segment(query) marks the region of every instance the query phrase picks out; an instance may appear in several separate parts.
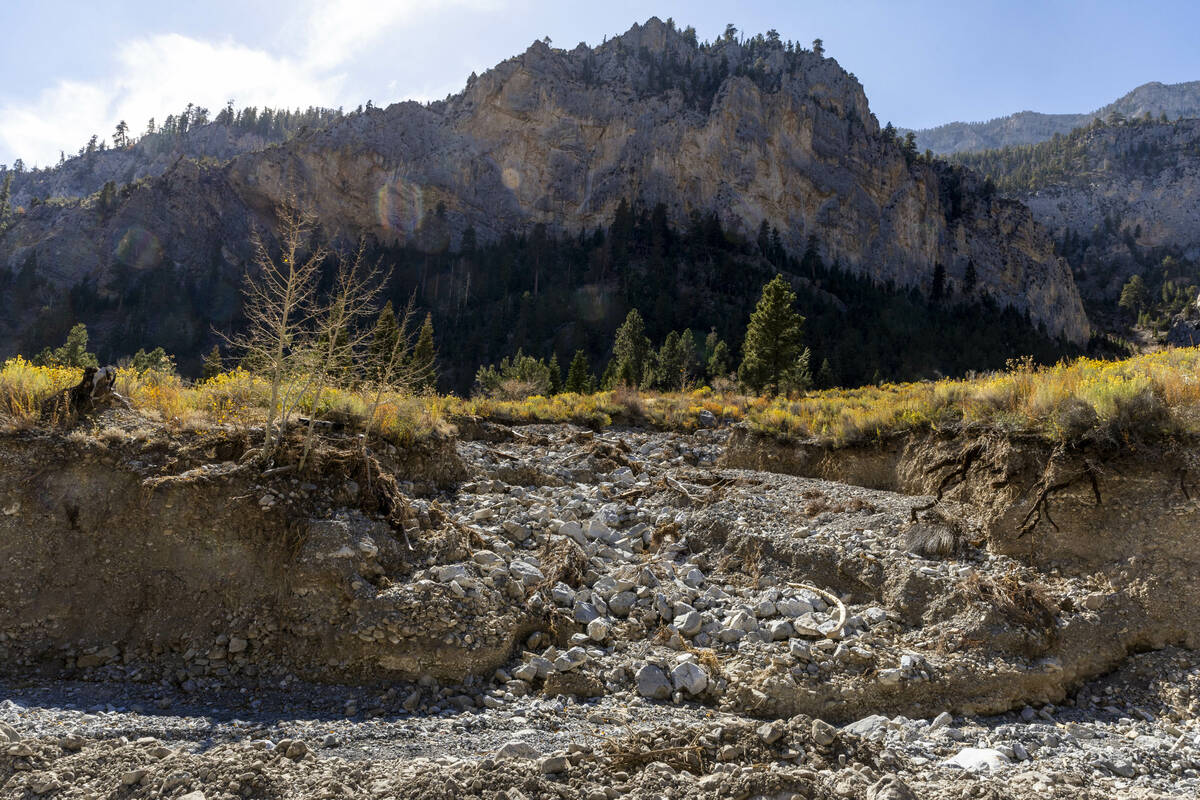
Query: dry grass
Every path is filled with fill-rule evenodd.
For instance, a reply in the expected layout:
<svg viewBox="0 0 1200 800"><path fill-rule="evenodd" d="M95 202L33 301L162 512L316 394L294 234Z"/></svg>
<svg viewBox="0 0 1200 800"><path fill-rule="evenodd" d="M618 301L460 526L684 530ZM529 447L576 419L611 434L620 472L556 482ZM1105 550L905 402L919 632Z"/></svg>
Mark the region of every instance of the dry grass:
<svg viewBox="0 0 1200 800"><path fill-rule="evenodd" d="M965 426L1038 434L1050 440L1071 440L1093 432L1152 436L1175 432L1200 432L1200 348L1166 350L1121 361L1080 360L1037 369L1026 361L1010 364L1009 370L975 379L885 385L814 393L796 400L753 401L747 413L751 426L762 432L791 438L820 440L838 444L879 437L895 432Z"/></svg>
<svg viewBox="0 0 1200 800"><path fill-rule="evenodd" d="M1152 437L1181 432L1200 433L1200 348L1169 349L1120 361L1079 360L1039 369L1026 361L1013 362L1008 370L972 379L885 385L815 392L794 399L751 397L705 387L689 392L654 394L622 389L588 395L534 396L520 400L464 399L453 396L386 394L371 427L393 441L408 441L450 428L449 420L459 416L474 416L514 423L572 423L597 428L618 424L639 424L686 432L700 427L706 410L723 423L745 421L756 431L780 437L844 444L911 430L933 430L965 426L1035 434L1057 442L1095 434ZM240 369L195 384L172 375L121 370L117 387L140 411L170 427L261 424L269 400L266 382ZM79 370L36 367L18 356L0 368L0 411L22 426L37 420L40 399L79 380ZM317 409L308 397L300 402L300 413L361 420L371 407L372 387L326 390Z"/></svg>
<svg viewBox="0 0 1200 800"><path fill-rule="evenodd" d="M170 429L202 429L213 425L243 427L262 424L269 399L269 385L262 379L240 368L203 382L192 382L170 373L119 369L116 388L138 412ZM0 367L0 413L8 417L16 427L27 427L39 421L40 401L80 381L81 369L38 367L18 356ZM384 437L397 442L410 441L450 429L444 417L453 398L389 394L376 410L374 429ZM300 399L300 413L359 419L365 418L374 396L370 386L355 390L325 389L319 408L314 408L311 396Z"/></svg>

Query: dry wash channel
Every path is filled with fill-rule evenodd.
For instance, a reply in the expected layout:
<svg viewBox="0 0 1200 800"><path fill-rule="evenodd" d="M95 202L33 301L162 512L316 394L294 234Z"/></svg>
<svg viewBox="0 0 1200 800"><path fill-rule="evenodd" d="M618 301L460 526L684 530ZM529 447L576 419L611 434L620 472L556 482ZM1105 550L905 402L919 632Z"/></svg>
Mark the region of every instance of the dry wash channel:
<svg viewBox="0 0 1200 800"><path fill-rule="evenodd" d="M1136 785L1150 798L1200 787L1200 663L1187 648L1136 653L1172 644L1194 649L1197 634L1186 582L1197 572L1190 546L1197 514L1185 449L1154 459L1124 451L1053 452L1033 440L920 438L830 453L717 429L687 433L462 422L459 436L403 449L380 443L367 459L352 436L328 435L305 471L256 468L246 456L252 433L167 434L124 412L112 412L69 435L35 431L5 434L0 452L0 661L10 681L42 681L41 688L0 701L0 715L21 754L0 757L0 783L31 794L98 758L126 764L133 796L304 796L356 785L358 794L409 797L653 797L911 797L1110 797ZM971 778L944 762L971 745L988 750L997 770ZM201 743L193 725L167 711L221 703L225 716L208 709ZM96 703L106 716L77 713L74 699L106 692L139 699ZM148 751L174 753L173 768L145 763ZM149 731L172 745L133 742ZM112 789L98 776L88 790Z"/></svg>

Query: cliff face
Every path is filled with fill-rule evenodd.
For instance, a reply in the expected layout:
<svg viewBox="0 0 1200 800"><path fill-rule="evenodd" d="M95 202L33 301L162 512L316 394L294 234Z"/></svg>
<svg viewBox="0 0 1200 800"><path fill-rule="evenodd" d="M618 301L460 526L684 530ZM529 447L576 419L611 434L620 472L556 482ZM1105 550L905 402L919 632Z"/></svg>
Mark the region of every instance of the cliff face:
<svg viewBox="0 0 1200 800"><path fill-rule="evenodd" d="M1176 123L1098 128L1083 137L1087 165L1071 177L1050 182L1019 195L1039 221L1058 234L1069 228L1083 233L1104 225L1106 218L1119 220L1120 227L1138 231L1137 243L1150 247L1179 247L1190 259L1200 259L1200 120L1183 120Z"/></svg>
<svg viewBox="0 0 1200 800"><path fill-rule="evenodd" d="M957 157L966 165L994 177L1001 190L1029 207L1035 219L1060 241L1067 242L1077 281L1087 300L1112 304L1129 275L1157 270L1165 253L1192 262L1200 261L1200 119L1175 122L1093 126L1036 146Z"/></svg>
<svg viewBox="0 0 1200 800"><path fill-rule="evenodd" d="M469 226L482 241L542 224L554 232L578 232L609 224L622 200L653 206L662 202L672 223L683 227L696 215L717 214L727 228L752 239L762 223L778 228L784 247L800 253L813 236L825 259L884 283L930 290L937 265L943 266L950 288L965 286L970 263L980 290L1025 312L1052 332L1077 342L1087 340L1089 327L1069 272L1022 206L990 198L970 176L905 157L897 143L882 136L859 83L833 60L764 40L699 47L679 32L654 19L599 47L557 51L541 43L470 82L459 96L427 106L405 103L352 115L322 130L305 133L281 145L236 157L222 167L180 166L119 196L118 207L102 212L93 206L34 210L0 241L0 257L15 271L32 256L60 282L71 283L112 270L129 230L140 226L158 245L138 268L172 264L183 269L238 267L247 255L244 234L249 225L270 225L272 209L290 194L319 215L324 232L353 239L363 234L437 250L455 246Z"/></svg>

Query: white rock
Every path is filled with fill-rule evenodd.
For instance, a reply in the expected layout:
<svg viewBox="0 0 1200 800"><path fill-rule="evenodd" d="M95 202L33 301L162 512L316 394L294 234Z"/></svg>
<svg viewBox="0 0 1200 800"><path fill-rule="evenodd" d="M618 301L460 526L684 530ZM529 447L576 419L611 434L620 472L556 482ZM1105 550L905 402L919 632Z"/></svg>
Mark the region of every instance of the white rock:
<svg viewBox="0 0 1200 800"><path fill-rule="evenodd" d="M693 695L701 693L708 686L708 675L699 665L689 661L685 661L676 666L672 671L671 676L674 687L677 691L685 691Z"/></svg>
<svg viewBox="0 0 1200 800"><path fill-rule="evenodd" d="M587 635L591 640L599 643L604 641L608 638L611 628L610 622L603 618L598 618L587 624Z"/></svg>
<svg viewBox="0 0 1200 800"><path fill-rule="evenodd" d="M952 766L961 768L969 771L994 770L998 769L1009 763L1010 759L998 750L990 748L979 748L969 747L963 749L953 756L940 763L944 766Z"/></svg>
<svg viewBox="0 0 1200 800"><path fill-rule="evenodd" d="M794 630L791 624L786 620L773 620L767 624L767 630L770 636L771 640L776 641L785 640L791 638L794 634Z"/></svg>
<svg viewBox="0 0 1200 800"><path fill-rule="evenodd" d="M509 564L509 571L513 578L521 582L527 586L535 585L544 580L544 576L540 569L523 560L517 559Z"/></svg>
<svg viewBox="0 0 1200 800"><path fill-rule="evenodd" d="M573 617L576 622L583 624L588 624L593 620L599 617L600 613L594 604L585 602L576 602L573 611Z"/></svg>
<svg viewBox="0 0 1200 800"><path fill-rule="evenodd" d="M871 715L867 717L846 725L841 729L845 732L863 738L868 738L878 731L885 729L889 721L887 717L880 715Z"/></svg>
<svg viewBox="0 0 1200 800"><path fill-rule="evenodd" d="M558 582L551 590L551 598L556 605L562 607L571 606L575 600L575 591L569 586L562 582Z"/></svg>
<svg viewBox="0 0 1200 800"><path fill-rule="evenodd" d="M569 521L562 524L558 530L559 534L569 537L578 544L582 546L587 545L588 541L583 532L582 526L577 521Z"/></svg>
<svg viewBox="0 0 1200 800"><path fill-rule="evenodd" d="M672 692L672 686L663 670L653 665L647 664L637 671L635 678L638 693L642 696L654 699L666 699L670 697Z"/></svg>
<svg viewBox="0 0 1200 800"><path fill-rule="evenodd" d="M759 622L753 614L745 610L739 610L725 620L726 627L737 628L745 632L753 631L759 629Z"/></svg>
<svg viewBox="0 0 1200 800"><path fill-rule="evenodd" d="M536 758L541 756L541 751L535 746L525 741L518 739L514 739L503 745L496 753L497 757L502 758Z"/></svg>
<svg viewBox="0 0 1200 800"><path fill-rule="evenodd" d="M717 635L718 640L724 643L731 643L739 641L746 636L746 631L739 628L727 627L721 629Z"/></svg>
<svg viewBox="0 0 1200 800"><path fill-rule="evenodd" d="M782 598L774 603L778 614L790 617L798 617L814 611L813 607L808 601L801 598Z"/></svg>
<svg viewBox="0 0 1200 800"><path fill-rule="evenodd" d="M599 519L593 518L589 522L586 534L588 538L611 543L615 541L620 537L614 533L611 528Z"/></svg>
<svg viewBox="0 0 1200 800"><path fill-rule="evenodd" d="M699 633L703 625L703 618L700 612L694 610L681 616L676 616L673 622L673 624L680 634L688 638L692 637Z"/></svg>
<svg viewBox="0 0 1200 800"><path fill-rule="evenodd" d="M631 591L621 591L613 595L608 601L609 608L612 613L619 617L626 617L637 602L637 595Z"/></svg>
<svg viewBox="0 0 1200 800"><path fill-rule="evenodd" d="M531 663L525 663L513 670L512 676L516 679L532 682L538 675L537 667Z"/></svg>

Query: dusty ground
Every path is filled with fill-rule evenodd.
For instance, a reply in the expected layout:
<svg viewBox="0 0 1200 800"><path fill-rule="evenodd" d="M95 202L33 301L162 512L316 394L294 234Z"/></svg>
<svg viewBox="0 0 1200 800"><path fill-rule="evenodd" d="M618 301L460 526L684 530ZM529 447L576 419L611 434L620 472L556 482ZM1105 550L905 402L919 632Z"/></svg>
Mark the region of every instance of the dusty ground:
<svg viewBox="0 0 1200 800"><path fill-rule="evenodd" d="M249 512L275 519L284 533L308 526L292 547L261 552L232 537L219 550L251 575L272 569L305 577L256 594L234 584L199 595L222 619L172 639L153 610L133 606L124 627L65 628L36 616L51 603L35 591L17 594L22 616L0 619L6 681L0 688L0 795L15 797L392 797L872 797L1191 797L1200 792L1200 657L1185 648L1146 649L1150 620L1135 589L1101 566L1079 571L991 551L970 510L948 501L911 519L926 499L794 476L719 467L729 433L592 432L567 426L481 427L456 447L462 463L438 468L464 479L400 481L404 512L350 502L343 474L333 483L292 475L219 477L227 452L138 462L140 484L200 468L207 477L204 503L249 493ZM131 469L128 441L112 446L107 469ZM37 518L45 536L59 524L52 508ZM126 572L144 551L125 541ZM188 545L209 553L216 530ZM188 549L187 568L202 573L204 560Z"/></svg>

